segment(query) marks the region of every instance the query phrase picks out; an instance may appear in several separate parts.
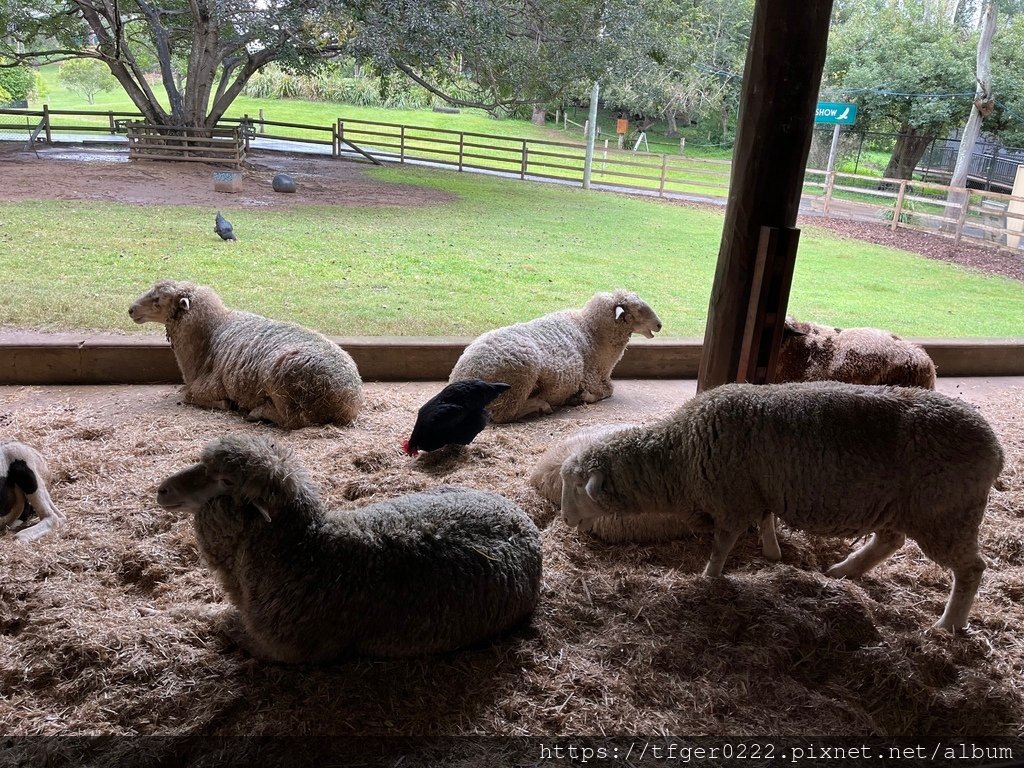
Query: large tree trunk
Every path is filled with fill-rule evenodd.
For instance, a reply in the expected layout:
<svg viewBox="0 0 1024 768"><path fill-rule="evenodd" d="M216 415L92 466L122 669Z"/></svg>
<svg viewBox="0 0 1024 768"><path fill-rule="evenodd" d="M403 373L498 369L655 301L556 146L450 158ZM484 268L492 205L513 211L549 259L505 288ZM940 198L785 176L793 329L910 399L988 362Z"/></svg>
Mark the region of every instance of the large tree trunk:
<svg viewBox="0 0 1024 768"><path fill-rule="evenodd" d="M666 114L667 128L665 135L669 138L675 138L679 136L679 130L677 124L676 110L668 110Z"/></svg>
<svg viewBox="0 0 1024 768"><path fill-rule="evenodd" d="M891 157L884 173L885 178L896 179L912 179L913 171L919 163L929 144L935 139L935 134L929 129L918 129L904 123L901 128Z"/></svg>
<svg viewBox="0 0 1024 768"><path fill-rule="evenodd" d="M531 122L536 125L542 126L545 124L546 112L545 106L542 104L535 104L533 107Z"/></svg>
<svg viewBox="0 0 1024 768"><path fill-rule="evenodd" d="M963 205L967 202L967 192L958 191L966 188L970 164L981 128L983 118L993 111L995 101L991 89L991 69L990 62L991 44L996 29L997 11L994 0L988 0L984 10L982 32L977 49L976 70L977 89L975 98L968 121L964 129L950 183L951 189L947 198L947 205L944 215L946 219L958 219ZM946 221L946 229L955 229L955 225Z"/></svg>

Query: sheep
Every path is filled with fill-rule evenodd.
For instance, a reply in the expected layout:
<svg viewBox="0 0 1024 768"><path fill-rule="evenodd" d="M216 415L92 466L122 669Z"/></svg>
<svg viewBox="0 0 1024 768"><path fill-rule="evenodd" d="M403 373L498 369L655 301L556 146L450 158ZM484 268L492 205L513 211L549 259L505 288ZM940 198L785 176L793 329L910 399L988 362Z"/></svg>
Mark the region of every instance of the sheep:
<svg viewBox="0 0 1024 768"><path fill-rule="evenodd" d="M712 530L698 521L672 513L662 514L653 513L618 517L610 515L591 518L580 522L579 528L606 542L656 542L670 540ZM528 480L541 496L556 506L560 504L562 493L561 467L565 460L580 451L637 426L633 424L621 424L590 427L579 430L547 450L540 459ZM762 521L762 550L765 557L771 560L781 560L781 553L776 536L773 515Z"/></svg>
<svg viewBox="0 0 1024 768"><path fill-rule="evenodd" d="M241 411L249 421L267 420L289 430L328 422L346 426L356 418L363 404L362 381L352 357L322 334L295 324L277 321L243 311L227 308L213 289L186 281L158 281L153 288L135 301L127 312L136 323L154 322L163 323L185 383L184 401L197 406Z"/></svg>
<svg viewBox="0 0 1024 768"><path fill-rule="evenodd" d="M489 331L476 339L462 353L449 377L450 382L471 378L511 384L511 389L488 406L492 420L499 423L515 421L536 413L548 414L558 405L596 402L612 395L611 371L622 357L631 333L640 333L650 339L663 326L655 312L635 293L619 290L613 293L596 293L581 310L570 309L552 313L533 320Z"/></svg>
<svg viewBox="0 0 1024 768"><path fill-rule="evenodd" d="M170 511L192 511L200 551L235 606L249 648L257 658L288 663L323 663L351 655L398 657L444 652L487 640L527 619L538 602L542 566L540 534L530 518L515 504L492 493L445 486L372 504L352 512L326 511L308 474L291 450L265 439L229 435L206 445L199 463L168 478L158 487L157 504Z"/></svg>
<svg viewBox="0 0 1024 768"><path fill-rule="evenodd" d="M609 514L672 513L691 519L709 519L713 527L713 545L705 576L718 576L738 536L753 523L773 514L792 527L818 535L857 536L872 533L868 543L826 571L831 577L858 577L894 553L910 535L929 559L953 570L953 587L937 628L953 631L964 626L986 565L978 552L978 532L991 487L1000 473L1004 454L989 424L970 404L928 390L817 382L776 385L727 384L703 393L660 422L620 433L569 457L562 466L561 514L570 526L590 517Z"/></svg>
<svg viewBox="0 0 1024 768"><path fill-rule="evenodd" d="M855 328L843 329L786 318L774 383L832 380L855 384L875 384L920 387L934 390L936 374L934 363L921 347L886 331L873 328Z"/></svg>
<svg viewBox="0 0 1024 768"><path fill-rule="evenodd" d="M29 505L41 518L38 523L15 534L16 540L23 543L36 540L55 530L65 517L52 502L47 488L51 475L47 462L34 448L19 442L0 443L0 529L7 527L16 528L27 514Z"/></svg>

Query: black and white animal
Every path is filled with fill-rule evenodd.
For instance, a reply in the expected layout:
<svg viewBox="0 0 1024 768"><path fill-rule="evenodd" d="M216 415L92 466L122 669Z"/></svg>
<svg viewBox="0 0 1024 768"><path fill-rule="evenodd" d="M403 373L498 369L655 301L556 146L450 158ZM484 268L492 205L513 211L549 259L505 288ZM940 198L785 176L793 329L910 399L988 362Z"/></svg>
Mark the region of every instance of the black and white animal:
<svg viewBox="0 0 1024 768"><path fill-rule="evenodd" d="M50 481L50 472L46 461L36 450L20 442L0 444L0 527L18 527L28 519L30 511L35 511L41 519L38 523L17 533L15 538L21 542L34 541L53 531L64 519L64 515L55 507L49 495L46 484Z"/></svg>
<svg viewBox="0 0 1024 768"><path fill-rule="evenodd" d="M232 224L227 219L223 217L219 209L216 214L214 231L222 240L229 241L237 241L237 237L234 233Z"/></svg>
<svg viewBox="0 0 1024 768"><path fill-rule="evenodd" d="M493 400L511 387L505 383L492 383L477 379L467 379L451 383L421 407L411 435L402 445L403 452L415 457L420 451L433 451L448 445L468 445L485 427L489 420L486 408Z"/></svg>
<svg viewBox="0 0 1024 768"><path fill-rule="evenodd" d="M319 663L354 655L397 657L445 652L488 640L527 620L538 602L542 572L541 534L526 513L511 501L490 492L444 486L379 502L351 511L328 510L295 453L278 442L233 434L206 445L199 463L166 479L157 490L157 503L173 513L193 513L197 544L204 560L216 575L237 612L228 611L228 630L258 658L290 663Z"/></svg>

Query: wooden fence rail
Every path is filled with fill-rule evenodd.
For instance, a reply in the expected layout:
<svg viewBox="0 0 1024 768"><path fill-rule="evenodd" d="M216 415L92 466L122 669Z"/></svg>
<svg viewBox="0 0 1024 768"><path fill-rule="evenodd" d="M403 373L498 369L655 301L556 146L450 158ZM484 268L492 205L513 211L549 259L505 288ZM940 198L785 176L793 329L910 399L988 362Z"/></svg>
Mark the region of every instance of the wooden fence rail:
<svg viewBox="0 0 1024 768"><path fill-rule="evenodd" d="M240 130L247 150L253 138L331 147L331 156L373 162L424 163L466 171L484 171L521 179L547 180L582 185L585 146L578 142L524 138L340 117L329 126L266 120L261 112L258 117L224 118L220 124ZM964 204L947 206L950 187L939 184L806 169L803 205L826 216L885 222L893 231L904 226L964 241L979 243L1024 255L1024 197L966 189ZM596 148L591 187L657 196L721 201L728 196L731 166L728 161L621 150L605 146ZM138 113L79 110L51 110L45 106L40 110L0 109L0 131L25 131L33 140L51 142L54 133L125 134L129 122L142 118Z"/></svg>

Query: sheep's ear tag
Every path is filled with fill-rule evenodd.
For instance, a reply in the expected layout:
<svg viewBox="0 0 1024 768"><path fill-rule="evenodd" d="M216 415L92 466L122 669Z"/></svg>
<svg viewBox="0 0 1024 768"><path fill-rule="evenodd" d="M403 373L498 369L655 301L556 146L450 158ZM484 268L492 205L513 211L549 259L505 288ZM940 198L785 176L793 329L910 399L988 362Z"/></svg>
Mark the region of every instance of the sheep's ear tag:
<svg viewBox="0 0 1024 768"><path fill-rule="evenodd" d="M190 309L190 299L186 297L179 298L179 305L186 311Z"/></svg>
<svg viewBox="0 0 1024 768"><path fill-rule="evenodd" d="M615 308L615 320L617 321L622 319L625 314L625 310L623 306L617 305Z"/></svg>
<svg viewBox="0 0 1024 768"><path fill-rule="evenodd" d="M599 471L591 474L586 484L585 489L588 496L593 500L597 501L597 498L602 489L603 483L603 476Z"/></svg>
<svg viewBox="0 0 1024 768"><path fill-rule="evenodd" d="M271 523L272 519L266 507L258 502L253 502L253 506L259 511L261 515L266 521L266 522Z"/></svg>

